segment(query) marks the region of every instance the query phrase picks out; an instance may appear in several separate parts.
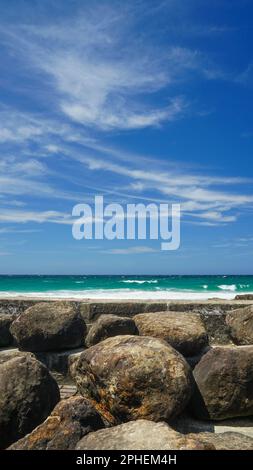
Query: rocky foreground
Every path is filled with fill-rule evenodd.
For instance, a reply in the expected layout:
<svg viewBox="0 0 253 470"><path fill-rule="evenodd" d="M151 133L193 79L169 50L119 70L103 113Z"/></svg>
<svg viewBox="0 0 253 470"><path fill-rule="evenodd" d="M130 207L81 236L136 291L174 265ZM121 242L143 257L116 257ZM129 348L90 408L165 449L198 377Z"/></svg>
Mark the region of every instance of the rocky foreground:
<svg viewBox="0 0 253 470"><path fill-rule="evenodd" d="M182 305L173 310L167 305L159 311L159 304L123 304L112 307L108 304L105 311L101 306L83 306L73 302L51 302L33 303L20 310L0 308L0 417L0 448L15 450L52 450L56 449L99 450L143 450L199 450L242 449L253 450L253 439L247 431L213 433L216 423L226 423L228 428L232 420L245 419L253 437L253 304L241 305L236 301L227 307L193 306L186 311ZM61 399L55 371L77 386L77 393L69 398ZM196 422L203 424L194 428Z"/></svg>

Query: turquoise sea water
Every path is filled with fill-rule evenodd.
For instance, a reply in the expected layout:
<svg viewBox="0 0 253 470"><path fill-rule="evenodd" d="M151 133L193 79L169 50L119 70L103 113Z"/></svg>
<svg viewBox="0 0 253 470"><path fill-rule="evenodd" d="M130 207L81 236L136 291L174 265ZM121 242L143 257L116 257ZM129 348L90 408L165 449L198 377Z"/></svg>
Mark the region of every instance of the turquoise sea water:
<svg viewBox="0 0 253 470"><path fill-rule="evenodd" d="M70 298L135 299L203 299L218 297L221 298L232 299L236 294L249 293L253 293L253 276L150 276L54 276L48 275L34 276L0 276L0 297L26 296L56 298Z"/></svg>

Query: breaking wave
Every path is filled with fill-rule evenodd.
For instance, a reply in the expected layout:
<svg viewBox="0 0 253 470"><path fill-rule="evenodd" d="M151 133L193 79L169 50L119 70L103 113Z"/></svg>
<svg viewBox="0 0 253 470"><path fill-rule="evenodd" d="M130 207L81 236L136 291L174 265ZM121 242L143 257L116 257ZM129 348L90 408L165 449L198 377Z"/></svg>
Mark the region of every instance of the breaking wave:
<svg viewBox="0 0 253 470"><path fill-rule="evenodd" d="M136 284L134 283L139 284L146 284L144 283L150 284L154 284L158 283L158 280L125 280L121 281L123 283Z"/></svg>
<svg viewBox="0 0 253 470"><path fill-rule="evenodd" d="M235 284L231 284L233 285L219 285L218 288L222 290L229 291L234 291L232 292L236 291L237 287Z"/></svg>

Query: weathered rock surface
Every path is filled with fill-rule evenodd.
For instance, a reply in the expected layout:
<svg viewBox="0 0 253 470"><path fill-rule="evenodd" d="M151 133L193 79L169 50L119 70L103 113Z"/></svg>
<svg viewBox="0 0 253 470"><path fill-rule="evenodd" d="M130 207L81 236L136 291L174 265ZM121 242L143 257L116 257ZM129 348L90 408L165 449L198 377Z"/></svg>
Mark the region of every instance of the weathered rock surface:
<svg viewBox="0 0 253 470"><path fill-rule="evenodd" d="M253 300L253 294L239 294L235 296L235 300Z"/></svg>
<svg viewBox="0 0 253 470"><path fill-rule="evenodd" d="M236 344L241 345L248 345L253 344L253 305L247 307L233 310L226 315L226 322L230 329L230 333L233 340Z"/></svg>
<svg viewBox="0 0 253 470"><path fill-rule="evenodd" d="M170 426L177 431L184 434L197 433L213 433L217 434L230 433L238 433L253 438L253 421L252 417L237 417L232 419L218 420L208 420L198 419L190 414L189 410L187 410L169 422Z"/></svg>
<svg viewBox="0 0 253 470"><path fill-rule="evenodd" d="M204 306L199 312L204 325L208 336L208 340L210 345L219 345L232 344L232 342L229 331L229 328L225 321L227 310L225 313L223 305L217 305L210 309ZM229 306L227 305L224 307L226 308Z"/></svg>
<svg viewBox="0 0 253 470"><path fill-rule="evenodd" d="M167 303L165 302L156 303L156 302L121 302L109 302L105 302L80 302L80 312L86 323L96 319L103 314L110 314L127 317L132 317L136 314L151 311L161 311L167 309Z"/></svg>
<svg viewBox="0 0 253 470"><path fill-rule="evenodd" d="M201 441L209 444L213 444L216 450L253 450L253 439L250 437L240 433L234 432L229 432L221 433L217 434L208 432L196 434L188 434L188 438L198 436Z"/></svg>
<svg viewBox="0 0 253 470"><path fill-rule="evenodd" d="M83 351L79 352L70 356L68 360L68 375L73 379L75 378L76 372L76 367L78 363L80 357Z"/></svg>
<svg viewBox="0 0 253 470"><path fill-rule="evenodd" d="M191 436L183 435L173 430L164 422L155 423L144 419L119 425L114 427L93 432L82 438L75 448L78 450L213 450L216 448L211 444L202 442L198 435Z"/></svg>
<svg viewBox="0 0 253 470"><path fill-rule="evenodd" d="M105 315L100 316L97 320L92 326L89 331L86 338L86 343L87 347L94 345L103 340L109 337L120 335L134 335L138 333L135 323L131 318L127 317L121 317L114 315Z"/></svg>
<svg viewBox="0 0 253 470"><path fill-rule="evenodd" d="M86 329L84 321L74 308L73 304L65 302L49 303L44 302L35 305L29 308L14 321L11 326L11 332L15 338L20 349L28 351L44 351L69 349L78 347L84 344Z"/></svg>
<svg viewBox="0 0 253 470"><path fill-rule="evenodd" d="M5 314L0 314L0 347L10 346L13 342L13 337L11 333L10 332L10 328L11 324L14 319L13 315Z"/></svg>
<svg viewBox="0 0 253 470"><path fill-rule="evenodd" d="M198 314L190 313L176 312L168 311L170 312L147 313L136 315L134 320L141 336L150 336L163 339L182 354L186 356L191 356L196 355L202 351L208 344L208 337L203 322Z"/></svg>
<svg viewBox="0 0 253 470"><path fill-rule="evenodd" d="M34 354L32 353L21 351L20 351L17 349L5 349L7 350L2 350L0 353L0 365L12 359L19 357L30 357L36 359Z"/></svg>
<svg viewBox="0 0 253 470"><path fill-rule="evenodd" d="M74 367L75 380L80 393L97 401L103 406L115 417L120 421L134 420L140 418L146 418L156 421L167 419L180 413L186 405L191 395L192 389L192 377L190 368L183 357L164 341L152 337L126 336L109 338L95 345L83 352Z"/></svg>
<svg viewBox="0 0 253 470"><path fill-rule="evenodd" d="M9 447L10 450L73 450L82 437L89 433L104 427L104 421L100 415L88 400L80 396L75 396L70 398L60 401L51 414L43 423L26 436Z"/></svg>
<svg viewBox="0 0 253 470"><path fill-rule="evenodd" d="M29 354L22 354L0 364L0 448L4 448L25 435L41 423L49 414L59 400L60 397L58 385L45 366L38 361Z"/></svg>
<svg viewBox="0 0 253 470"><path fill-rule="evenodd" d="M243 346L237 347L218 347L214 348L204 355L201 360L194 369L193 373L196 383L195 391L192 398L192 406L195 416L206 419L220 420L234 417L247 416L253 415L253 346Z"/></svg>

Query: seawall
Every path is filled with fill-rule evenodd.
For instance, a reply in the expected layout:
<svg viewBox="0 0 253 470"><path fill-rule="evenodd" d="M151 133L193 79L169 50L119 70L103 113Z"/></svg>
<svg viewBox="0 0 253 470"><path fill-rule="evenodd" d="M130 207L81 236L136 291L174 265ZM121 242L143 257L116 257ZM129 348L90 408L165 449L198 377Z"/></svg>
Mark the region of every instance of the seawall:
<svg viewBox="0 0 253 470"><path fill-rule="evenodd" d="M88 329L95 320L102 314L111 314L132 317L139 313L149 312L170 311L193 312L200 315L206 327L210 343L217 344L225 344L230 343L227 326L225 322L225 314L230 310L244 307L253 304L253 300L231 300L231 301L216 299L218 300L192 301L175 301L161 302L149 300L144 302L140 300L118 301L101 300L93 301L86 300L82 301L77 301L70 298L64 300L72 303L81 314L86 323ZM28 298L0 298L0 314L11 314L15 316L19 315L28 308L42 301L58 303L61 299L46 300L40 299L32 299Z"/></svg>

